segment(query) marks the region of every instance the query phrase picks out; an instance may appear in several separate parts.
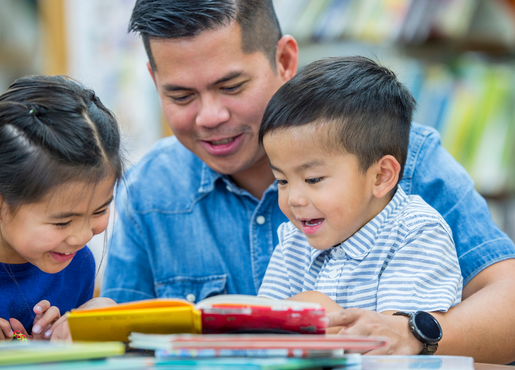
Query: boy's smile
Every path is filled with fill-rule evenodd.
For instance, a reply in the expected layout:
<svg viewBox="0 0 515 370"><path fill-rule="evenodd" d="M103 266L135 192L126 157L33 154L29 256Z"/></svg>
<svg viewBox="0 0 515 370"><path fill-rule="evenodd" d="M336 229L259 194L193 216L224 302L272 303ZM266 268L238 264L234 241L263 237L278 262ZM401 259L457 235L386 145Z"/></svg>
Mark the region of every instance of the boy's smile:
<svg viewBox="0 0 515 370"><path fill-rule="evenodd" d="M265 135L263 143L270 160L272 170L278 182L280 208L294 225L305 235L310 245L319 250L325 250L346 240L378 214L389 200L379 199L374 196L373 187L377 180L373 165L365 174L360 169L357 157L351 154L324 149L325 129L321 126L310 124L304 126L277 130Z"/></svg>

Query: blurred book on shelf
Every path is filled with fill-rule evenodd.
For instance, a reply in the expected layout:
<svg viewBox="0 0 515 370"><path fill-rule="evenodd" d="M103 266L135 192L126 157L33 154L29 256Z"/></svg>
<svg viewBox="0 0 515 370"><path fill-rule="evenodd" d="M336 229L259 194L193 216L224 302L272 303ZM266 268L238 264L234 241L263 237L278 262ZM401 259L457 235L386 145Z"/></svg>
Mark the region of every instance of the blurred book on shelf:
<svg viewBox="0 0 515 370"><path fill-rule="evenodd" d="M334 41L347 39L379 43L395 43L409 45L419 45L431 40L459 41L463 43L486 44L494 43L509 48L513 51L515 39L515 2L508 0L274 0L275 9L284 33L291 34L301 43Z"/></svg>
<svg viewBox="0 0 515 370"><path fill-rule="evenodd" d="M273 0L283 33L293 35L300 44L300 66L323 57L361 54L371 58L393 70L412 92L418 104L414 121L433 127L440 132L443 146L462 164L474 180L478 191L486 196L504 200L515 192L515 0Z"/></svg>

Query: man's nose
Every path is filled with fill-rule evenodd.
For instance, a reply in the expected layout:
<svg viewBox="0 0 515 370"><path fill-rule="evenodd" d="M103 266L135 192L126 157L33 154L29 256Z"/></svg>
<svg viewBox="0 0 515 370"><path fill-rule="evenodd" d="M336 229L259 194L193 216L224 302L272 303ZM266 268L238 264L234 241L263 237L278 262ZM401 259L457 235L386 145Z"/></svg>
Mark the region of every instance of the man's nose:
<svg viewBox="0 0 515 370"><path fill-rule="evenodd" d="M207 97L203 97L201 103L199 111L196 118L196 123L197 125L209 128L213 128L229 120L230 116L229 110L222 104L216 96L214 97L209 96Z"/></svg>

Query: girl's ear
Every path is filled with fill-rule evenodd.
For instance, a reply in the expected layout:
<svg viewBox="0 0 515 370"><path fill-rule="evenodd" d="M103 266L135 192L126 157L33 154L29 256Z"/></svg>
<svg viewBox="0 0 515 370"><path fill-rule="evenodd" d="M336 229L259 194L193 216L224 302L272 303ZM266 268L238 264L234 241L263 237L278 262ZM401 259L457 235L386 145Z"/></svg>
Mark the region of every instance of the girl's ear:
<svg viewBox="0 0 515 370"><path fill-rule="evenodd" d="M373 186L373 193L376 198L381 198L387 195L397 184L401 167L398 161L391 155L387 155L383 157L374 165L376 169L375 176L375 182Z"/></svg>

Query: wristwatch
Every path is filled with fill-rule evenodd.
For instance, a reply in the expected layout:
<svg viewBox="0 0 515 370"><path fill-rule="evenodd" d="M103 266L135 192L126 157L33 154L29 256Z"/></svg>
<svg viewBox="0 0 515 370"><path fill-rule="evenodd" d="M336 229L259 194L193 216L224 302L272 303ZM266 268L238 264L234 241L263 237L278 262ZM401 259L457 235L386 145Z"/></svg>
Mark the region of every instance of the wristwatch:
<svg viewBox="0 0 515 370"><path fill-rule="evenodd" d="M438 343L441 339L443 335L440 325L436 319L429 313L421 311L415 312L396 312L392 315L397 315L404 316L409 318L409 328L417 340L424 344L424 348L420 354L423 355L432 355L437 351Z"/></svg>

